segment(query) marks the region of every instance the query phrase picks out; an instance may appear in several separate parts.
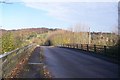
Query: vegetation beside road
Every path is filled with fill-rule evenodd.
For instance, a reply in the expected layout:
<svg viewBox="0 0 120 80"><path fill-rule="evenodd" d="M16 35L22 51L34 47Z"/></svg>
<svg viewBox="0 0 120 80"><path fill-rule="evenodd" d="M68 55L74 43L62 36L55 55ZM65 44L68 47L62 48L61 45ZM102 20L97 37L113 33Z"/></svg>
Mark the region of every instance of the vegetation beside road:
<svg viewBox="0 0 120 80"><path fill-rule="evenodd" d="M13 50L27 45L32 43L36 43L42 45L45 41L46 36L47 38L47 34L48 34L52 31L54 31L54 29L42 28L31 28L29 29L12 30L5 30L1 29L0 32L1 32L0 37L0 54L2 54L6 52L12 51Z"/></svg>
<svg viewBox="0 0 120 80"><path fill-rule="evenodd" d="M27 29L11 30L0 30L1 33L2 31L2 34L0 34L0 47L1 45L0 50L1 51L0 54L11 51L17 48L19 48L26 45L33 43L36 43L40 45L53 45L70 44L86 44L99 45L112 46L116 46L118 43L119 35L118 35L114 33L110 33L94 32L89 32L89 31L87 28L86 31L82 31L81 28L79 28L73 27L75 28L67 29L68 30L56 29L40 28L31 28Z"/></svg>
<svg viewBox="0 0 120 80"><path fill-rule="evenodd" d="M56 31L55 31L50 34L49 35L47 39L46 45L47 44L55 45L68 44L85 44L98 45L109 46L113 46L118 45L119 35L118 35L114 33L109 33L95 32L75 32L67 30L58 30Z"/></svg>

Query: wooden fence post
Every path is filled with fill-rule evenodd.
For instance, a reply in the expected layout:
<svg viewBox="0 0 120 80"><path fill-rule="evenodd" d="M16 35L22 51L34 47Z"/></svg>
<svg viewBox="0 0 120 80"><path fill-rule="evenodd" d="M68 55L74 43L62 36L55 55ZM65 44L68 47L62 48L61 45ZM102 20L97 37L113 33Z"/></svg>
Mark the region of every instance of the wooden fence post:
<svg viewBox="0 0 120 80"><path fill-rule="evenodd" d="M87 43L87 51L89 51L89 47Z"/></svg>
<svg viewBox="0 0 120 80"><path fill-rule="evenodd" d="M106 46L104 46L104 53L106 53Z"/></svg>
<svg viewBox="0 0 120 80"><path fill-rule="evenodd" d="M78 45L78 50L79 48L79 43Z"/></svg>
<svg viewBox="0 0 120 80"><path fill-rule="evenodd" d="M81 49L81 44L79 44L79 49Z"/></svg>
<svg viewBox="0 0 120 80"><path fill-rule="evenodd" d="M96 52L96 45L94 45L94 52Z"/></svg>
<svg viewBox="0 0 120 80"><path fill-rule="evenodd" d="M83 49L83 45L81 43L81 49Z"/></svg>
<svg viewBox="0 0 120 80"><path fill-rule="evenodd" d="M77 45L77 50L78 48L78 43Z"/></svg>

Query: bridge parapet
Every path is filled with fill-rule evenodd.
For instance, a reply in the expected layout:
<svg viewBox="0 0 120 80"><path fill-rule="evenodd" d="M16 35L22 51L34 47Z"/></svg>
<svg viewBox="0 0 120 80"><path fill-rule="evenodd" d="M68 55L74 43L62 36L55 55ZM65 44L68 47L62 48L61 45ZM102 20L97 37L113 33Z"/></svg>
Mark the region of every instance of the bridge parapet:
<svg viewBox="0 0 120 80"><path fill-rule="evenodd" d="M117 45L113 46L107 46L101 45L87 44L63 44L57 47L64 47L71 48L78 49L82 50L96 53L101 55L106 56L113 59L114 62L114 60L118 63L120 58L118 56L118 46Z"/></svg>
<svg viewBox="0 0 120 80"><path fill-rule="evenodd" d="M0 55L0 78L9 78L9 77L11 74L12 70L16 68L17 65L22 59L27 58L29 57L36 46L35 44L32 44L25 46L21 48L17 48L17 49L10 52L5 53Z"/></svg>

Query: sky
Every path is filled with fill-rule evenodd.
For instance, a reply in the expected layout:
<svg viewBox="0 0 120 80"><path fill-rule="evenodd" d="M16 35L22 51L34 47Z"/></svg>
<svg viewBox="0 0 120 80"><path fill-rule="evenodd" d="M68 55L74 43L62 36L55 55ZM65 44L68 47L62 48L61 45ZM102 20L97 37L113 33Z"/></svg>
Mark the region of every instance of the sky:
<svg viewBox="0 0 120 80"><path fill-rule="evenodd" d="M47 0L46 1L40 0L6 0L6 1L10 2L14 2L11 4L6 4L0 3L0 25L2 29L6 29L8 30L12 29L29 28L39 28L43 27L52 28L60 28L64 29L68 28L77 24L82 25L84 25L90 28L90 31L99 32L110 32L114 30L118 24L118 4L117 0L98 0L98 2L97 2L93 0L91 2L87 0L82 1L76 0L70 0L69 2L66 0L62 0L59 2L53 0L50 2ZM0 1L4 1L2 0L0 0Z"/></svg>

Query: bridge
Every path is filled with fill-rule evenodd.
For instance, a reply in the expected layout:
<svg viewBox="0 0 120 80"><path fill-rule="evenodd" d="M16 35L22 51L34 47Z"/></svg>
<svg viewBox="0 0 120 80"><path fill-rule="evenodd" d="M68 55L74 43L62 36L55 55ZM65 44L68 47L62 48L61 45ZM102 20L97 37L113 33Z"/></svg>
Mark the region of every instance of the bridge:
<svg viewBox="0 0 120 80"><path fill-rule="evenodd" d="M108 55L104 53L109 53L107 46L99 47L96 45L91 46L87 44L85 45L79 44L81 45L75 44L67 44L56 46L40 46L35 44L31 44L23 47L4 54L0 55L0 77L3 78L117 78L119 77L118 70L118 65L119 67L118 60L115 58L119 58L116 55L112 54ZM113 57L110 57L111 56Z"/></svg>

